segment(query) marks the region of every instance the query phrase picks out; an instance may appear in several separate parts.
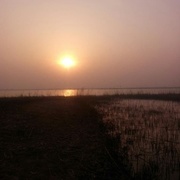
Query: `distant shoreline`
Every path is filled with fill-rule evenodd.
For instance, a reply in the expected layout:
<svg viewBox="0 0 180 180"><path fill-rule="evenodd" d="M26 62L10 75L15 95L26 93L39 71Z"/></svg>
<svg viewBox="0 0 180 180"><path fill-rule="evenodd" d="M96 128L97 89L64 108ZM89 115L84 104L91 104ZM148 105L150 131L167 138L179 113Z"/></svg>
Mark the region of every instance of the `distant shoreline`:
<svg viewBox="0 0 180 180"><path fill-rule="evenodd" d="M170 93L165 94L161 93L163 94L123 94L105 95L86 95L70 96L64 97L66 96L25 96L7 97L0 97L0 100L5 99L34 99L38 100L43 99L48 99L65 98L72 99L72 98L88 100L108 99L112 99L116 98L123 99L130 99L149 100L156 100L169 101L180 102L180 93L176 94Z"/></svg>

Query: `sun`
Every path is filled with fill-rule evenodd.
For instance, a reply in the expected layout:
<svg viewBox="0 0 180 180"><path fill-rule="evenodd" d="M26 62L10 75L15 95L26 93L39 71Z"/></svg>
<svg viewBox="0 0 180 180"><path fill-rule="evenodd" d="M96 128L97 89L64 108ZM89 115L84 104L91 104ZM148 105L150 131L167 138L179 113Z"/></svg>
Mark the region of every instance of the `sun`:
<svg viewBox="0 0 180 180"><path fill-rule="evenodd" d="M67 68L71 68L71 67L75 66L75 61L73 57L69 56L65 56L61 59L60 63L63 67Z"/></svg>

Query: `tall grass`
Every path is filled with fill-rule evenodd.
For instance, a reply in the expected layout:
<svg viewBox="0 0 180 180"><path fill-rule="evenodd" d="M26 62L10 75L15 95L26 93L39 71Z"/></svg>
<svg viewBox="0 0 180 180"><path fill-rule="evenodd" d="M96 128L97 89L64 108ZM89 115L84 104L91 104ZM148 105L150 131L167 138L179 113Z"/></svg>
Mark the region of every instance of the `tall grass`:
<svg viewBox="0 0 180 180"><path fill-rule="evenodd" d="M122 100L118 98L116 100L112 100L96 107L102 116L110 137L118 139L118 144L116 148L119 154L125 158L126 158L131 169L131 172L134 179L171 179L175 180L180 178L180 118L180 104L176 102L169 101L147 100Z"/></svg>

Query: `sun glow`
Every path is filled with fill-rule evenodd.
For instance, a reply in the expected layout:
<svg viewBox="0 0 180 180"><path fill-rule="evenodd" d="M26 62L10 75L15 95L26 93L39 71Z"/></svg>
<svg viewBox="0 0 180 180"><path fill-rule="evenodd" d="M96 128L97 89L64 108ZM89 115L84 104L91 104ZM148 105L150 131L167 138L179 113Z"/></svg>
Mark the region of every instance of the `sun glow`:
<svg viewBox="0 0 180 180"><path fill-rule="evenodd" d="M69 56L65 56L61 59L60 63L63 67L68 68L75 66L75 61L73 57Z"/></svg>

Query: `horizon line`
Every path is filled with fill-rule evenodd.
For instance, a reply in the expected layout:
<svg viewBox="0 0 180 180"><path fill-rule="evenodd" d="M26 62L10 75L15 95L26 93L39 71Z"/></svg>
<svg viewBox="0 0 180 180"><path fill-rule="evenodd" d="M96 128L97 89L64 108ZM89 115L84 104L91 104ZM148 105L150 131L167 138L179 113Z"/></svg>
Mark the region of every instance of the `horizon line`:
<svg viewBox="0 0 180 180"><path fill-rule="evenodd" d="M98 89L96 90L100 89L98 90L105 89L113 89L111 90L115 89L113 90L120 89L163 89L180 88L180 86L173 86L175 87L171 86L170 87L164 86L164 87L162 86L160 87L108 87L102 88L104 87L92 88L82 88L84 87L78 88L39 88L35 89L37 88L23 89L12 89L14 88L10 89L11 88L4 89L0 89L0 91L28 91L28 90L30 91L33 90L31 91L36 90L89 90Z"/></svg>

